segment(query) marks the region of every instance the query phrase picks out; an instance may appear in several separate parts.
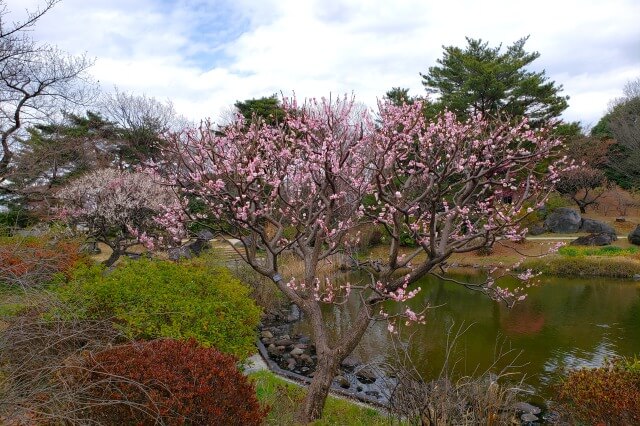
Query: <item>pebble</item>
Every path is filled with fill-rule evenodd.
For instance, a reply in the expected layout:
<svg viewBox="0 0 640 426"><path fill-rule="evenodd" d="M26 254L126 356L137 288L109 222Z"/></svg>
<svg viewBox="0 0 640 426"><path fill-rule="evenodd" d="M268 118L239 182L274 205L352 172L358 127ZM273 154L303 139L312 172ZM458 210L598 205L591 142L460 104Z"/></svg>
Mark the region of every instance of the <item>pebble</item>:
<svg viewBox="0 0 640 426"><path fill-rule="evenodd" d="M303 354L304 352L304 350L300 348L295 348L289 353L294 356L299 356Z"/></svg>

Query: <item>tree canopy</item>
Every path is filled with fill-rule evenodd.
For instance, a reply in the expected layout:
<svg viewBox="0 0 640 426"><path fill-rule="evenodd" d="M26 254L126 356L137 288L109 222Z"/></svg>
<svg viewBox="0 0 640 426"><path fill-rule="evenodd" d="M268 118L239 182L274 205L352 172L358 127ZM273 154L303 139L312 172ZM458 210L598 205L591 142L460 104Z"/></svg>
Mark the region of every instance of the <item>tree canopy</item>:
<svg viewBox="0 0 640 426"><path fill-rule="evenodd" d="M9 25L4 17L8 13L5 0L0 0L0 143L2 151L0 155L0 184L10 181L14 161L19 144L15 140L25 125L43 122L62 109L84 104L94 96L94 88L85 72L94 62L85 56L71 56L52 46L36 43L30 36L29 32L39 19L56 4L58 0L46 0L42 7L28 13L24 21ZM0 190L8 191L3 186Z"/></svg>
<svg viewBox="0 0 640 426"><path fill-rule="evenodd" d="M356 347L372 320L387 321L390 317L382 304L386 301L404 302L418 294L417 281L440 266L454 253L465 253L492 245L498 239L519 240L525 232L519 222L544 199L557 175L559 164L552 164L542 172L537 165L550 161L560 143L545 127L533 132L526 121L498 126L478 116L462 123L449 111L434 121L426 120L421 100L396 106L389 100L382 102L376 118L349 98L330 99L311 100L301 106L294 100L284 100L284 122L273 127L258 119L248 124L241 119L224 128L221 133L212 132L208 123L172 136L165 161L155 166L171 170L166 177L179 194L195 197L203 207L197 219L209 220L221 235L236 238L242 246L237 253L256 271L274 282L287 298L298 306L311 325L318 363L305 400L300 405L296 420L305 424L320 417L325 399L341 361ZM320 277L319 264L335 255L352 255L353 266L372 278L354 285ZM359 260L355 251L360 226L378 226L390 242L387 259ZM343 303L353 291L362 302L350 325L334 337L323 317L323 306ZM513 303L524 298L520 288L503 289L490 277L487 282L467 285L496 299ZM305 265L300 278L280 275L282 253L291 253ZM164 217L170 228L183 236L184 205L172 205ZM393 318L420 322L425 318L406 307ZM405 236L415 248L407 253L399 251ZM533 276L530 271L515 276L525 281ZM510 204L502 202L505 196L513 197Z"/></svg>
<svg viewBox="0 0 640 426"><path fill-rule="evenodd" d="M525 116L535 123L559 116L567 107L568 96L561 96L562 86L548 80L544 70L539 72L532 71L525 69L541 55L537 52L527 52L524 48L528 36L517 40L502 53L502 44L492 48L486 41L466 37L467 45L464 49L454 46L443 46L443 57L437 60L438 65L429 68L428 73L421 75L427 92L439 95L440 109L448 109L463 117L480 112L485 116L507 115L513 117Z"/></svg>
<svg viewBox="0 0 640 426"><path fill-rule="evenodd" d="M261 118L269 125L282 121L284 115L284 111L276 94L268 97L263 97L255 99L248 99L244 101L237 101L234 105L247 121L251 121L254 116Z"/></svg>
<svg viewBox="0 0 640 426"><path fill-rule="evenodd" d="M640 187L640 78L627 83L624 88L624 96L613 101L608 113L592 128L591 135L603 139L611 139L615 141L610 147L608 155L607 174L610 178L624 188Z"/></svg>

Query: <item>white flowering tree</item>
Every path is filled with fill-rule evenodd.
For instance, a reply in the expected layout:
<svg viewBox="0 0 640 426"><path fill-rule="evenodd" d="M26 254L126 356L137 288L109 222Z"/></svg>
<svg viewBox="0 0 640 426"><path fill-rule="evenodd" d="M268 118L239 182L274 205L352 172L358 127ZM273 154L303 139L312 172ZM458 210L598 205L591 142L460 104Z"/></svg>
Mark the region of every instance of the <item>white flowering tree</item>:
<svg viewBox="0 0 640 426"><path fill-rule="evenodd" d="M153 249L155 244L168 242L164 235L167 228L158 224L156 217L163 214L164 206L171 206L178 201L171 189L156 182L150 175L138 172L127 172L106 168L89 173L75 180L58 192L57 197L60 203L59 216L75 228L81 226L86 228L89 237L107 245L112 249L112 254L103 264L110 266L133 245L143 243L148 249ZM179 238L177 229L172 234Z"/></svg>
<svg viewBox="0 0 640 426"><path fill-rule="evenodd" d="M446 113L433 122L425 121L422 102L399 106L383 103L375 120L364 110L354 111L354 101L346 98L335 101L314 99L303 105L284 100L285 118L277 125L267 125L258 120L247 124L241 119L217 135L206 125L174 136L166 167L173 166L172 182L188 197L204 203L210 222L220 224L219 230L242 241L241 257L255 270L274 281L283 293L302 310L311 325L317 356L317 369L296 419L305 423L320 417L329 388L342 360L355 348L372 320L389 320L390 331L397 320L423 322L423 316L404 307L396 316L383 311L382 303L390 300L402 303L421 290L414 284L427 274L434 273L452 254L468 252L492 245L499 238L519 240L526 232L518 225L530 206L541 204L557 176L555 165L542 168L559 144L545 129L533 131L525 121L515 125L490 123L477 116L460 123L452 113ZM355 228L368 224L383 227L390 242L385 259L357 263L357 267L369 273L371 281L342 284L318 276L318 263L337 253L350 253ZM322 305L343 303L347 297L358 297L360 309L353 322L337 338L332 338L322 313ZM466 285L509 304L524 297L521 289L504 290L490 277L486 282ZM304 275L296 279L279 274L281 254L292 253L304 262ZM401 250L401 240L408 238L415 244L412 251ZM175 226L183 212L176 210L170 225ZM533 274L525 272L518 278L527 279ZM510 195L510 204L502 201Z"/></svg>

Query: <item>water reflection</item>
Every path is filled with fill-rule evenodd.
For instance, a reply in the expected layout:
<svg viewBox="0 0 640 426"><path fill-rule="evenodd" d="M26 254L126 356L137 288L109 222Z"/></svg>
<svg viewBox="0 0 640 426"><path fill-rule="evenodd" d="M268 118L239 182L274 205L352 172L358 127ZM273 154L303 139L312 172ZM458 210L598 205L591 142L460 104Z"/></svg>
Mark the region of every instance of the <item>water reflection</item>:
<svg viewBox="0 0 640 426"><path fill-rule="evenodd" d="M427 325L413 325L409 331L413 334L410 349L411 359L426 380L436 378L444 363L448 329L453 325L469 324L469 330L460 338L454 355L460 362L455 365L454 373L467 374L488 369L496 360L496 343L519 354L518 363L525 364L520 369L526 376L525 381L543 397L549 397L550 388L558 374L566 369L601 365L605 359L616 355L629 356L640 353L640 287L638 283L607 279L581 279L547 278L538 286L530 290L526 301L511 310L485 296L457 285L429 277L419 284L423 290L409 305L416 311L427 305L438 307L427 312ZM392 342L384 324L373 324L356 350L356 355L366 361L393 361ZM340 307L328 307L324 314L339 335L355 316L359 302L355 298L351 303ZM346 274L342 278L353 282L358 279L358 275ZM478 276L466 275L456 279L479 280ZM298 324L299 331L308 332L305 323ZM507 358L498 362L498 369L511 360ZM401 308L390 304L388 310Z"/></svg>

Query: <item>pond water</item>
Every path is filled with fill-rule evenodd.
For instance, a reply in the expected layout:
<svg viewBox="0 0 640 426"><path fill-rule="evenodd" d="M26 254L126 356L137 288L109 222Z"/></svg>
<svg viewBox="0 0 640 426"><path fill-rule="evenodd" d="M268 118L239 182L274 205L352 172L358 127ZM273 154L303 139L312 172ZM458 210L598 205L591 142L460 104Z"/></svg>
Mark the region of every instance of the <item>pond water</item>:
<svg viewBox="0 0 640 426"><path fill-rule="evenodd" d="M539 285L529 290L527 299L511 309L480 294L456 284L429 277L419 283L423 290L408 304L416 311L427 305L434 308L428 310L426 324L411 325L403 330L404 340L411 333L409 351L412 362L426 381L437 378L442 369L448 342L459 328L467 329L458 339L450 357L450 371L455 375L482 372L494 365L499 369L512 361L519 365L515 370L524 374L524 381L533 393L532 400L542 402L551 396L551 387L563 370L586 366L600 366L605 359L618 355L630 357L640 353L640 283L602 278L542 278ZM392 362L395 354L391 336L383 323L375 323L370 327L355 353L363 362ZM349 304L339 307L328 307L325 313L335 332L340 333L356 314L358 300L354 298ZM511 351L496 362L496 347ZM354 274L345 274L341 278L354 283L360 278ZM479 280L477 275L456 275L456 279ZM297 326L299 332L310 333L303 320ZM388 310L396 308L389 304Z"/></svg>

